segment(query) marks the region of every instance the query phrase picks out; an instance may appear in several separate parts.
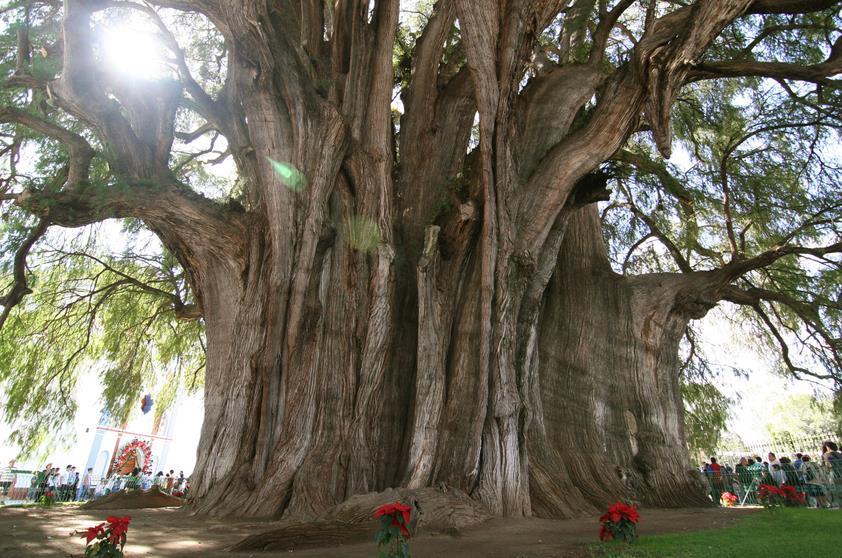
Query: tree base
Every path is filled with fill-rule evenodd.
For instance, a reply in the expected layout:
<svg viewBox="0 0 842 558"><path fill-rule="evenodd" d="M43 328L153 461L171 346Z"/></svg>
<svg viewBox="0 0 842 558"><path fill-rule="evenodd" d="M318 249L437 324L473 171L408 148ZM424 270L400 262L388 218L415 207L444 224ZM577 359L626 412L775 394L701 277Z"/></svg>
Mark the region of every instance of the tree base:
<svg viewBox="0 0 842 558"><path fill-rule="evenodd" d="M438 488L405 489L389 489L382 492L357 495L327 511L324 515L312 521L304 522L293 520L283 522L279 528L249 536L232 547L231 551L289 551L310 548L326 547L372 541L378 523L373 518L374 511L383 504L398 501L413 505L414 509L410 527L414 535L420 532L456 535L463 529L484 522L492 517L489 511L479 502L470 498L462 491L442 485Z"/></svg>

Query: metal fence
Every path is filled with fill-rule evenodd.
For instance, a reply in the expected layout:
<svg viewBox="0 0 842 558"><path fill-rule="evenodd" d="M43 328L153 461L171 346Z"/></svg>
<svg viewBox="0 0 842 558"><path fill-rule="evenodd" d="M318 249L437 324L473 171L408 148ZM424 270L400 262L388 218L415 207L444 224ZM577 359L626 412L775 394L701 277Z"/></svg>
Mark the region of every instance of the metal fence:
<svg viewBox="0 0 842 558"><path fill-rule="evenodd" d="M763 439L746 440L738 439L724 444L716 450L715 455L759 455L764 456L770 451L777 454L789 455L798 452L812 454L818 453L824 442L828 440L834 440L838 437L834 433L826 432L809 435L794 436L788 432L784 432L778 435Z"/></svg>
<svg viewBox="0 0 842 558"><path fill-rule="evenodd" d="M758 505L760 485L783 486L790 486L804 496L805 504L811 507L839 507L842 503L842 465L831 467L824 464L811 462L810 465L803 464L798 467L792 464L778 465L766 465L744 468L725 465L721 470L704 472L709 488L709 496L713 502L723 506L736 505L734 506Z"/></svg>
<svg viewBox="0 0 842 558"><path fill-rule="evenodd" d="M89 486L83 486L81 477L71 485L58 483L38 476L38 472L13 469L4 471L0 476L0 505L11 505L35 503L46 495L58 502L88 501L122 489L148 489L157 484L163 491L183 497L186 489L186 480L175 478L168 487L165 479L161 478L157 483L151 476L127 476L113 475L107 479L91 476Z"/></svg>

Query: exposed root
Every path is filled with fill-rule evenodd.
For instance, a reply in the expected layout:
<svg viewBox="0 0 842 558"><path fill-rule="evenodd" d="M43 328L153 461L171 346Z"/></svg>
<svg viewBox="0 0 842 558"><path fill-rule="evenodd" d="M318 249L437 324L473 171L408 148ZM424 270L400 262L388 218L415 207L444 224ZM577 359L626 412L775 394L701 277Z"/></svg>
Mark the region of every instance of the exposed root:
<svg viewBox="0 0 842 558"><path fill-rule="evenodd" d="M112 493L96 500L91 501L81 506L82 509L88 509L95 510L156 508L171 507L180 507L183 503L183 499L162 492L156 485L148 490L123 490Z"/></svg>
<svg viewBox="0 0 842 558"><path fill-rule="evenodd" d="M454 535L466 527L480 523L490 518L490 513L478 502L467 496L464 492L442 485L438 488L407 489L401 488L355 496L329 510L322 516L313 521L305 522L290 520L283 522L280 527L266 532L249 536L232 547L234 551L255 550L271 550L276 551L335 546L372 540L376 529L373 513L380 505L398 500L413 505L415 509L410 527L414 534L418 532L436 532Z"/></svg>

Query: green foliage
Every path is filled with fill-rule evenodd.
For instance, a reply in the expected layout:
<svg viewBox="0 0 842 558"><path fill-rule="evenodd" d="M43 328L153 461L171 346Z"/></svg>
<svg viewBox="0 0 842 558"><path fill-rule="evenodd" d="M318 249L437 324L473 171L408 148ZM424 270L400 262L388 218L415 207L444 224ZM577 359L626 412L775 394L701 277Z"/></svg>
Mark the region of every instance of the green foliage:
<svg viewBox="0 0 842 558"><path fill-rule="evenodd" d="M671 557L694 558L709 558L713 556L724 558L742 558L746 556L819 556L827 553L827 549L838 548L842 543L842 531L839 527L839 512L834 510L816 510L801 508L781 508L776 514L756 513L746 516L732 512L735 520L728 527L695 532L644 536L637 541L634 547L616 549L602 545L594 545L590 550L590 556L604 558L664 558Z"/></svg>
<svg viewBox="0 0 842 558"><path fill-rule="evenodd" d="M787 397L777 402L770 408L767 416L766 429L772 439L789 438L799 438L822 435L835 430L836 423L833 413L833 401L829 398L819 398L813 395L801 394L795 394Z"/></svg>
<svg viewBox="0 0 842 558"><path fill-rule="evenodd" d="M185 277L170 254L158 252L153 242L151 253L139 253L130 248L120 255L97 253L95 238L87 245L69 241L60 247L49 246L30 257L34 292L15 308L0 333L0 383L4 397L3 418L16 427L11 438L28 454L36 453L52 439L67 436L64 426L71 423L77 409L73 394L80 376L90 369L98 369L102 385L101 398L103 407L116 423L121 423L136 406L143 390L159 388L164 397L158 401L156 412L163 412L174 399L173 389L195 389L201 386L200 373L204 364L202 345L203 327L200 322L177 320L174 313L172 296L186 292ZM4 284L10 267L5 262L0 285Z"/></svg>
<svg viewBox="0 0 842 558"><path fill-rule="evenodd" d="M718 446L727 422L731 400L721 393L716 387L709 383L685 382L681 384L681 390L685 411L684 415L686 439L691 456L706 455L712 454Z"/></svg>
<svg viewBox="0 0 842 558"><path fill-rule="evenodd" d="M734 260L749 259L784 246L819 247L839 242L842 219L842 153L835 147L842 142L842 96L839 89L755 78L698 81L685 87L671 114L675 132L674 156L668 161L659 156L647 134L638 134L612 165L614 194L602 213L614 268L623 273L677 272L683 267L698 271L721 269ZM842 264L837 253L825 255L789 255L746 272L733 281L740 290L759 294L755 304L743 303L731 313L747 334L744 339L761 353L778 355L777 369L787 374L820 376L842 387L842 306L838 295L842 290ZM752 59L817 63L826 59L841 18L827 11L813 14L743 18L729 27L706 55L711 60Z"/></svg>

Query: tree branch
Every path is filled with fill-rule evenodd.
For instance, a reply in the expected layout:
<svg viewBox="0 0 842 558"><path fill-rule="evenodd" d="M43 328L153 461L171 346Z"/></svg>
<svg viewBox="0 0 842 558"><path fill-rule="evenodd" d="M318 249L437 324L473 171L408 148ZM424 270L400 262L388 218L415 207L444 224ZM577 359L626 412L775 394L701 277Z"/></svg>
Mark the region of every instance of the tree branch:
<svg viewBox="0 0 842 558"><path fill-rule="evenodd" d="M17 123L60 141L67 149L70 159L67 180L67 187L71 188L87 181L90 164L95 152L88 142L82 137L31 113L12 107L1 107L0 112L0 123L9 122Z"/></svg>
<svg viewBox="0 0 842 558"><path fill-rule="evenodd" d="M637 0L620 0L611 11L601 18L593 34L592 47L589 57L588 63L594 66L598 65L602 62L605 52L606 44L612 30L620 17Z"/></svg>
<svg viewBox="0 0 842 558"><path fill-rule="evenodd" d="M101 266L106 270L122 278L125 282L139 288L143 291L153 295L161 297L170 301L172 305L173 310L178 318L183 319L198 319L202 317L201 309L196 304L187 304L176 294L160 289L127 274L115 268L96 256L83 252L69 252L59 251L66 256L85 257L92 260Z"/></svg>
<svg viewBox="0 0 842 558"><path fill-rule="evenodd" d="M41 218L35 228L29 233L20 247L16 250L13 263L13 283L6 295L0 297L0 303L3 307L3 311L0 314L0 328L1 330L12 309L23 300L24 296L32 292L27 283L26 274L26 259L32 247L46 232L50 222L46 218Z"/></svg>
<svg viewBox="0 0 842 558"><path fill-rule="evenodd" d="M820 247L809 247L788 245L777 247L750 258L730 262L721 268L720 271L728 280L733 280L751 271L765 267L786 256L791 255L811 255L819 257L823 257L829 254L842 253L842 241Z"/></svg>
<svg viewBox="0 0 842 558"><path fill-rule="evenodd" d="M790 14L807 13L827 10L838 4L838 0L756 0L750 4L746 12L748 14Z"/></svg>
<svg viewBox="0 0 842 558"><path fill-rule="evenodd" d="M752 76L803 81L842 87L842 81L831 79L832 76L842 73L842 52L838 52L834 57L820 64L804 65L793 63L746 61L729 61L707 62L694 66L688 75L687 82L729 77L745 77Z"/></svg>

